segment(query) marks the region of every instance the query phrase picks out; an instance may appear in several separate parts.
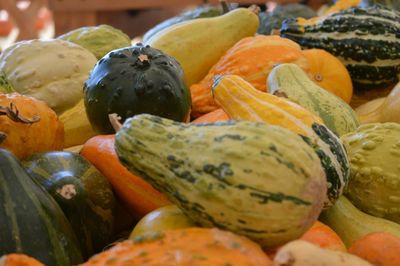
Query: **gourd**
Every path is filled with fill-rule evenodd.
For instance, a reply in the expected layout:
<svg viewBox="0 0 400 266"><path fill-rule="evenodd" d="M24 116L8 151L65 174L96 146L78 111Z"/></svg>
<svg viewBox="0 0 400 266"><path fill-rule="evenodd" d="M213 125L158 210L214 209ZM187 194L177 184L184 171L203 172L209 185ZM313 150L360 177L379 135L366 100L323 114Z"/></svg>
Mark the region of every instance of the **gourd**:
<svg viewBox="0 0 400 266"><path fill-rule="evenodd" d="M275 266L311 266L309 265L318 266L335 266L339 265L354 266L374 266L367 261L366 261L354 255L345 252L339 251L334 251L321 248L306 241L302 240L297 240L289 243L282 247L278 252L273 261Z"/></svg>
<svg viewBox="0 0 400 266"><path fill-rule="evenodd" d="M400 195L400 168L397 166L400 158L400 124L396 123L373 123L360 126L357 130L342 137L343 142L347 150L351 165L351 175L346 194L351 201L361 210L372 215L385 218L395 222L400 223L400 210L398 207Z"/></svg>
<svg viewBox="0 0 400 266"><path fill-rule="evenodd" d="M215 228L211 229L205 228L189 228L185 229L172 230L139 236L133 240L128 240L117 244L110 249L103 252L92 258L81 266L101 266L111 263L116 266L131 265L141 265L145 266L156 265L194 265L198 266L217 265L245 265L272 266L271 261L258 245L244 237L238 236L230 232L219 230Z"/></svg>
<svg viewBox="0 0 400 266"><path fill-rule="evenodd" d="M15 91L15 90L7 80L5 77L6 76L2 73L0 73L0 93L11 93Z"/></svg>
<svg viewBox="0 0 400 266"><path fill-rule="evenodd" d="M117 133L115 147L120 160L129 170L141 176L159 190L167 194L170 200L181 208L185 214L202 226L223 228L248 237L265 246L277 246L300 236L314 223L322 208L327 188L325 175L316 153L297 135L286 129L261 123L242 121L231 121L212 124L186 124L146 114L142 114L129 119Z"/></svg>
<svg viewBox="0 0 400 266"><path fill-rule="evenodd" d="M61 150L63 147L63 140L64 136L63 125L59 120L56 114L45 102L26 96L15 93L10 94L0 94L0 133L2 141L0 147L8 149L16 156L20 159L26 158L34 153L52 150Z"/></svg>
<svg viewBox="0 0 400 266"><path fill-rule="evenodd" d="M107 179L111 185L116 195L130 213L138 220L140 219L148 213L160 207L171 204L164 195L155 189L148 183L143 180L140 176L134 175L123 166L119 160L114 147L115 141L114 135L99 135L88 140L83 146L79 153L98 169Z"/></svg>
<svg viewBox="0 0 400 266"><path fill-rule="evenodd" d="M221 16L216 17L196 19L179 23L167 28L151 37L145 44L160 50L176 59L181 65L185 73L187 86L189 86L200 81L207 73L210 68L222 57L224 53L236 43L244 38L255 34L259 25L259 20L257 14L250 9L242 8L237 8Z"/></svg>
<svg viewBox="0 0 400 266"><path fill-rule="evenodd" d="M302 106L317 116L321 117L327 127L338 136L340 136L353 131L356 130L359 125L358 117L352 108L340 98L318 86L311 80L309 78L305 72L295 64L281 64L273 69L268 77L268 85L270 94L282 95L292 101Z"/></svg>
<svg viewBox="0 0 400 266"><path fill-rule="evenodd" d="M350 75L346 68L341 61L331 54L321 49L307 49L302 51L307 60L309 64L310 69L308 72L311 80L317 84L320 87L334 94L340 98L347 103L350 103L353 93L353 87Z"/></svg>
<svg viewBox="0 0 400 266"><path fill-rule="evenodd" d="M0 256L12 253L23 253L36 259L49 266L65 266L76 265L83 262L77 239L67 219L58 205L47 191L46 191L28 175L20 163L11 153L4 149L0 149L0 204L3 208L0 208Z"/></svg>
<svg viewBox="0 0 400 266"><path fill-rule="evenodd" d="M215 110L197 118L198 119L193 120L192 123L208 123L220 121L225 121L230 119L229 117L224 110L220 108Z"/></svg>
<svg viewBox="0 0 400 266"><path fill-rule="evenodd" d="M399 11L400 9L400 1L398 0L361 0L360 6L363 7L367 7L372 6L378 4L385 6L390 9Z"/></svg>
<svg viewBox="0 0 400 266"><path fill-rule="evenodd" d="M269 94L258 91L243 79L238 76L232 75L228 75L217 78L213 90L214 98L231 118L255 121L262 121L287 128L301 135L306 143L312 147L318 155L325 172L328 183L327 197L325 201L325 208L330 207L342 193L348 179L349 173L349 164L345 150L339 139L322 124L322 120L317 116L300 106L285 99Z"/></svg>
<svg viewBox="0 0 400 266"><path fill-rule="evenodd" d="M341 239L336 233L335 231L330 228L330 227L319 221L316 221L312 227L299 239L307 241L322 248L331 250L340 251L346 252L347 250L345 245Z"/></svg>
<svg viewBox="0 0 400 266"><path fill-rule="evenodd" d="M115 132L109 121L109 114L115 113L120 117L122 123L127 118L136 114L145 113L157 115L179 121L186 121L189 116L191 101L190 94L184 82L183 72L178 62L170 56L156 49L140 44L131 47L115 50L109 53L96 64L84 86L84 102L88 118L94 130L99 133L104 134L110 134Z"/></svg>
<svg viewBox="0 0 400 266"><path fill-rule="evenodd" d="M115 200L110 186L107 180L98 170L82 157L76 153L66 152L48 152L46 153L38 153L25 160L23 164L28 174L44 187L57 202L68 219L75 233L79 238L81 250L85 258L88 258L105 247L110 241L114 233Z"/></svg>
<svg viewBox="0 0 400 266"><path fill-rule="evenodd" d="M4 73L6 78L18 93L36 98L45 102L59 115L68 109L76 105L83 96L82 89L84 83L97 60L95 56L83 47L67 41L56 39L49 40L36 40L22 41L14 44L3 51L0 56L0 72Z"/></svg>
<svg viewBox="0 0 400 266"><path fill-rule="evenodd" d="M250 83L256 88L261 91L266 91L266 84L265 80L275 64L278 64L291 62L299 65L306 71L310 68L307 60L301 50L300 46L291 40L275 36L256 35L256 36L242 39L229 49L209 71L207 75L198 83L191 86L190 89L192 97L192 116L197 117L214 110L218 108L218 104L213 99L211 90L214 82L214 77L220 75L238 75Z"/></svg>
<svg viewBox="0 0 400 266"><path fill-rule="evenodd" d="M282 37L288 38L298 43L304 48L318 48L323 49L338 57L347 68L350 74L353 84L356 88L365 89L374 88L381 89L396 83L398 80L400 60L400 39L399 35L400 29L400 13L374 5L373 7L365 8L356 7L337 12L325 17L315 18L308 21L304 19L291 19L284 21L280 32Z"/></svg>
<svg viewBox="0 0 400 266"><path fill-rule="evenodd" d="M336 12L340 12L340 11L348 9L354 7L358 6L361 2L363 0L337 0L333 5L328 8L323 12L323 16L326 16Z"/></svg>
<svg viewBox="0 0 400 266"><path fill-rule="evenodd" d="M24 254L12 253L13 254L8 254L1 257L0 258L0 265L5 266L45 266L45 265L33 258L25 255Z"/></svg>
<svg viewBox="0 0 400 266"><path fill-rule="evenodd" d="M400 225L385 219L373 216L363 212L356 208L345 196L341 196L331 208L322 212L320 219L323 222L333 229L341 238L347 247L350 247L355 241L360 239L370 233L377 232L388 232L400 238Z"/></svg>
<svg viewBox="0 0 400 266"><path fill-rule="evenodd" d="M96 135L95 131L93 130L91 125L87 117L83 99L76 105L70 109L66 111L61 115L59 117L60 121L64 124L64 147L66 148L78 145L81 145L87 141L87 140Z"/></svg>
<svg viewBox="0 0 400 266"><path fill-rule="evenodd" d="M135 226L128 239L134 239L134 238L147 233L163 231L167 230L187 228L192 227L196 227L196 223L187 216L175 205L168 205L159 208L149 213L142 218Z"/></svg>

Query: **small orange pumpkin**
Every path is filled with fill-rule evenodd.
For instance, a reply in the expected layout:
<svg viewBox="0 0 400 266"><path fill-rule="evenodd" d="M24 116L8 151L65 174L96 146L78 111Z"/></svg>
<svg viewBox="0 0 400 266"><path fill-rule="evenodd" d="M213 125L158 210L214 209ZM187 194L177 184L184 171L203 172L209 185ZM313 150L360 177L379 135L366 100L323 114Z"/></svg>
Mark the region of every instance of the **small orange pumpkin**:
<svg viewBox="0 0 400 266"><path fill-rule="evenodd" d="M309 63L310 68L309 75L312 80L321 87L328 91L329 91L342 99L347 103L351 102L353 91L353 87L349 72L339 59L338 59L327 51L320 49L311 49L307 50L304 50L303 53Z"/></svg>
<svg viewBox="0 0 400 266"><path fill-rule="evenodd" d="M300 239L307 241L311 243L319 246L322 248L333 250L346 252L347 251L346 247L340 237L328 226L318 221L317 220L314 224Z"/></svg>
<svg viewBox="0 0 400 266"><path fill-rule="evenodd" d="M192 123L200 124L201 123L210 123L220 121L225 121L230 119L229 115L222 109L220 108L216 110L206 114L192 121Z"/></svg>
<svg viewBox="0 0 400 266"><path fill-rule="evenodd" d="M198 266L223 265L243 265L266 266L273 264L265 253L262 250L259 245L244 237L236 235L230 232L224 231L214 228L200 228L194 227L183 229L169 230L162 232L148 234L136 237L134 240L128 240L120 243L108 250L93 257L81 266L93 266L108 265L119 266L128 265L132 266L161 265L194 265Z"/></svg>
<svg viewBox="0 0 400 266"><path fill-rule="evenodd" d="M33 258L23 254L19 254L13 253L11 254L5 255L1 257L0 258L0 265L3 266L43 266L45 265Z"/></svg>

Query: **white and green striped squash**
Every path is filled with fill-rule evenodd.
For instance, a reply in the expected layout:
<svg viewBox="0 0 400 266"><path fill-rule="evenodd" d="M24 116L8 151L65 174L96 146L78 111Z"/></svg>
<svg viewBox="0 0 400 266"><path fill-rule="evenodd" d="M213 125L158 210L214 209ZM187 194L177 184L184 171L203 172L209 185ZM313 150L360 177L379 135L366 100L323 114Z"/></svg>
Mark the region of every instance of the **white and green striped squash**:
<svg viewBox="0 0 400 266"><path fill-rule="evenodd" d="M249 237L265 247L274 247L300 237L316 220L321 212L326 195L327 185L325 174L317 154L296 134L286 129L258 122L240 121L229 121L210 124L186 124L146 114L142 114L127 120L116 136L116 150L120 160L130 171L141 176L159 190L167 194L170 200L181 208L185 214L197 223L206 227L217 227Z"/></svg>
<svg viewBox="0 0 400 266"><path fill-rule="evenodd" d="M318 116L321 117L327 127L337 135L341 136L356 130L359 125L359 122L356 114L352 108L344 101L335 95L323 89L313 82L301 68L294 64L282 64L277 66L273 69L268 77L268 87L270 93L286 97L291 101L296 103Z"/></svg>
<svg viewBox="0 0 400 266"><path fill-rule="evenodd" d="M298 43L304 48L318 48L326 50L340 59L348 69L355 87L363 89L374 88L383 88L396 83L400 72L400 13L380 6L366 7L368 8L356 7L347 9L319 19L314 19L307 21L303 19L291 19L284 21L280 32L282 37L288 38Z"/></svg>

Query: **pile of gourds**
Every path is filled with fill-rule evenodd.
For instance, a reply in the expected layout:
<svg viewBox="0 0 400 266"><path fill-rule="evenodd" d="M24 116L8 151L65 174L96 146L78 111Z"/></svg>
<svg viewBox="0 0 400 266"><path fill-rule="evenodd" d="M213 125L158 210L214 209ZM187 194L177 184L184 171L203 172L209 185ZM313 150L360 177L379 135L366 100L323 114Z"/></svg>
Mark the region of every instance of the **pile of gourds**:
<svg viewBox="0 0 400 266"><path fill-rule="evenodd" d="M369 1L347 2L338 1L324 15L308 19L295 17L296 12L311 13L303 7L286 7L273 14L260 14L257 8L220 9L215 7L205 7L166 21L144 35L144 42L132 45L124 33L109 26L84 27L48 41L34 40L16 43L0 55L0 265L273 265L400 265L400 101L400 13ZM280 35L268 35L272 28L279 28Z"/></svg>

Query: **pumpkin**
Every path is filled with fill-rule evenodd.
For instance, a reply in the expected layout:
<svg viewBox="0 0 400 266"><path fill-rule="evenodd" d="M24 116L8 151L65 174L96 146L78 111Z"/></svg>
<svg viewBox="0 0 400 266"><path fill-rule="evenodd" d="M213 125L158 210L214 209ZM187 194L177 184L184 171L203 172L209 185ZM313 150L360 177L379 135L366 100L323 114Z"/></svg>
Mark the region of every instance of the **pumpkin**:
<svg viewBox="0 0 400 266"><path fill-rule="evenodd" d="M384 266L389 266L400 265L400 238L386 232L375 232L369 234L358 240L353 243L349 249L349 253L353 254L366 260L370 262L375 265Z"/></svg>
<svg viewBox="0 0 400 266"><path fill-rule="evenodd" d="M300 239L304 240L319 246L319 247L327 249L346 252L347 250L345 245L341 239L334 230L333 230L328 226L317 220L313 225Z"/></svg>
<svg viewBox="0 0 400 266"><path fill-rule="evenodd" d="M45 266L45 265L33 258L23 254L11 253L13 254L8 254L1 257L0 258L0 265L3 266Z"/></svg>
<svg viewBox="0 0 400 266"><path fill-rule="evenodd" d="M308 60L310 68L309 73L310 78L319 86L334 94L339 97L347 103L350 103L352 97L353 91L353 87L350 75L346 68L341 61L327 51L320 49L308 49L303 51L304 56Z"/></svg>
<svg viewBox="0 0 400 266"><path fill-rule="evenodd" d="M2 140L0 147L8 149L21 159L29 156L34 153L53 150L61 150L63 147L64 132L63 125L59 120L55 112L44 102L28 96L24 96L16 93L10 94L0 94L0 129Z"/></svg>
<svg viewBox="0 0 400 266"><path fill-rule="evenodd" d="M213 99L211 91L215 75L221 75L234 74L243 78L257 89L261 91L266 91L266 79L269 73L275 64L291 62L297 64L307 72L309 69L309 64L302 52L299 45L288 39L282 38L278 36L274 36L256 35L258 36L244 38L227 51L200 82L191 86L190 90L192 97L192 117L198 117L214 110L218 108L218 106Z"/></svg>
<svg viewBox="0 0 400 266"><path fill-rule="evenodd" d="M219 108L214 111L211 112L199 117L196 119L191 122L193 123L208 123L220 121L225 121L230 119L228 115L223 109Z"/></svg>
<svg viewBox="0 0 400 266"><path fill-rule="evenodd" d="M160 207L171 204L164 195L154 189L151 185L144 181L141 177L131 174L119 161L114 148L115 139L114 135L99 135L88 140L82 147L80 154L95 166L107 179L110 183L115 193L135 218L139 219L148 213Z"/></svg>
<svg viewBox="0 0 400 266"><path fill-rule="evenodd" d="M112 263L112 265L119 266L128 265L132 266L169 265L194 265L198 266L219 265L243 265L272 266L270 259L266 256L258 245L244 237L238 236L230 232L219 230L215 228L211 229L205 228L187 228L154 233L136 237L134 240L129 240L119 243L110 249L92 258L81 266L101 266Z"/></svg>

